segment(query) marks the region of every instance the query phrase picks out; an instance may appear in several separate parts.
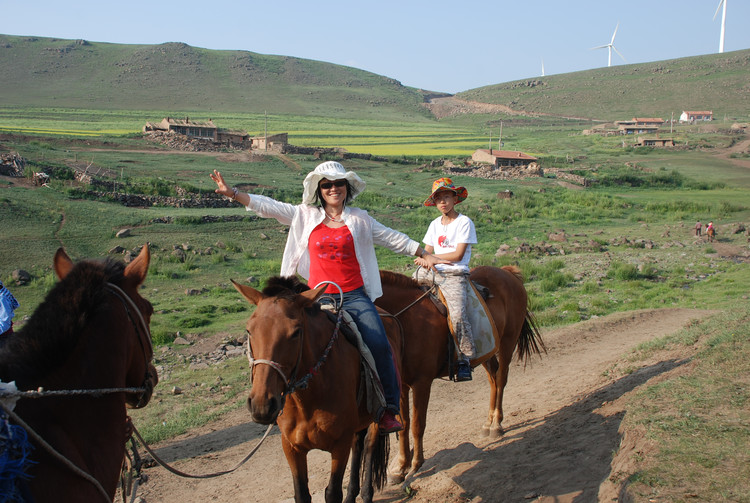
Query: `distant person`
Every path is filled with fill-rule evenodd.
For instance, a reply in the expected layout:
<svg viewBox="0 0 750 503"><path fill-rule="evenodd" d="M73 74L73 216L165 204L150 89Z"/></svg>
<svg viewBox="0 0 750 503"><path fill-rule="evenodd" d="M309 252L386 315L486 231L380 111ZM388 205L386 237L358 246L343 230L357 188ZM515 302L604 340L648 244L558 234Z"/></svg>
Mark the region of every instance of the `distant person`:
<svg viewBox="0 0 750 503"><path fill-rule="evenodd" d="M696 225L695 223L695 235L696 237L700 237L701 235L702 225L700 221L697 221Z"/></svg>
<svg viewBox="0 0 750 503"><path fill-rule="evenodd" d="M13 332L13 324L12 319L15 314L15 310L19 307L19 303L7 288L3 284L0 280L0 337L12 334Z"/></svg>
<svg viewBox="0 0 750 503"><path fill-rule="evenodd" d="M710 221L706 228L706 234L708 237L709 242L713 242L715 238L715 228L712 221Z"/></svg>
<svg viewBox="0 0 750 503"><path fill-rule="evenodd" d="M380 433L390 433L404 429L396 417L399 412L400 396L400 385L386 333L373 301L383 294L374 244L383 246L397 253L422 257L429 268L446 261L427 253L418 243L402 233L384 226L361 209L349 206L350 202L365 189L365 182L352 171L348 171L338 162L328 161L318 165L304 180L302 203L297 205L277 201L269 197L241 192L228 186L218 170L209 175L217 185L215 192L240 203L263 218L274 218L281 223L290 226L282 259L281 276L292 276L298 273L313 287L323 281L333 281L344 290L343 307L353 318L374 358L387 403L385 409L377 413ZM325 292L338 294L338 290L331 284Z"/></svg>
<svg viewBox="0 0 750 503"><path fill-rule="evenodd" d="M465 187L456 187L450 178L441 178L432 183L432 194L422 203L426 206L436 206L441 215L431 222L423 239L426 252L451 263L434 265L438 275L435 279L445 299L450 316L451 324L459 345L459 351L456 378L457 382L472 380L470 359L476 356L476 348L471 325L466 310L468 292L471 287L469 280L469 263L471 256L471 245L478 243L474 223L470 218L456 211L455 206L467 198L468 193ZM423 267L430 267L422 257L415 259L415 263Z"/></svg>

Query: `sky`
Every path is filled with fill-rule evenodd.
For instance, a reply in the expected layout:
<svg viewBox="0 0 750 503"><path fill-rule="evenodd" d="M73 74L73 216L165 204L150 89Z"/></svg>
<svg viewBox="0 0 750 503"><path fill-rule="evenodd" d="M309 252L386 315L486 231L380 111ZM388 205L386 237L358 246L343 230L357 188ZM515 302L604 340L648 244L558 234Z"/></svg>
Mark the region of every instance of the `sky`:
<svg viewBox="0 0 750 503"><path fill-rule="evenodd" d="M290 56L346 65L396 79L404 85L427 90L453 93L493 84L608 66L608 49L591 49L609 43L617 26L614 46L625 59L612 52L612 66L634 63L643 63L719 52L722 11L715 15L720 0L631 0L624 2L605 0L428 0L382 0L375 2L356 0L263 0L204 0L152 1L0 0L0 33L127 44L157 44L180 41L195 47L222 50L245 50L263 54ZM750 48L750 0L728 0L724 52Z"/></svg>

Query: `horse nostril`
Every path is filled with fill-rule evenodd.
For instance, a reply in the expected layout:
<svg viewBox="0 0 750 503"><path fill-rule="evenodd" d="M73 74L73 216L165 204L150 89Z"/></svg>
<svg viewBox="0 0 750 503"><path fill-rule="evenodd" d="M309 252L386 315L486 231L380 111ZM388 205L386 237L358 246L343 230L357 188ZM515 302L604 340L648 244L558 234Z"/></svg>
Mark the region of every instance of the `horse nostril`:
<svg viewBox="0 0 750 503"><path fill-rule="evenodd" d="M252 400L250 396L248 396L247 401L247 406L248 410L252 412Z"/></svg>

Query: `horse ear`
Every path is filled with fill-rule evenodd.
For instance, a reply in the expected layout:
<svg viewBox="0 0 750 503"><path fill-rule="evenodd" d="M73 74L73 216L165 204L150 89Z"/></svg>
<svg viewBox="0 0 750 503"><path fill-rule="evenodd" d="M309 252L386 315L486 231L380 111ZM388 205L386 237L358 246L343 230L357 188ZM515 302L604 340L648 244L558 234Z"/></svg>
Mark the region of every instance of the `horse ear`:
<svg viewBox="0 0 750 503"><path fill-rule="evenodd" d="M252 304L257 306L264 297L262 293L256 290L249 286L244 285L237 283L233 280L230 280L237 291L247 300Z"/></svg>
<svg viewBox="0 0 750 503"><path fill-rule="evenodd" d="M137 287L143 283L146 277L148 268L150 261L150 250L147 242L143 247L139 255L131 262L126 267L124 273L125 277Z"/></svg>
<svg viewBox="0 0 750 503"><path fill-rule="evenodd" d="M74 266L73 262L70 258L66 253L62 247L56 251L53 262L55 271L57 276L61 281L71 271Z"/></svg>
<svg viewBox="0 0 750 503"><path fill-rule="evenodd" d="M319 297L323 295L324 292L328 285L329 284L325 284L313 290L307 290L301 293L300 295L308 299L313 302L317 301Z"/></svg>

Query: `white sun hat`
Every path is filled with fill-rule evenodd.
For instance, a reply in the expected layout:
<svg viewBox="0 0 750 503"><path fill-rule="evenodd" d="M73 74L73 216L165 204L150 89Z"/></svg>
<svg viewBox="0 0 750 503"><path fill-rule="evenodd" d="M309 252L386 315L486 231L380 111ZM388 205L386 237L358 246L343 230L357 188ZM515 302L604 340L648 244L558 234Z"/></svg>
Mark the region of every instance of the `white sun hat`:
<svg viewBox="0 0 750 503"><path fill-rule="evenodd" d="M320 164L312 171L307 175L303 183L304 190L302 201L303 204L314 204L315 196L320 180L325 179L333 181L343 179L347 180L351 188L351 199L353 199L364 190L366 184L357 174L352 171L347 171L342 164L334 161L327 161Z"/></svg>

